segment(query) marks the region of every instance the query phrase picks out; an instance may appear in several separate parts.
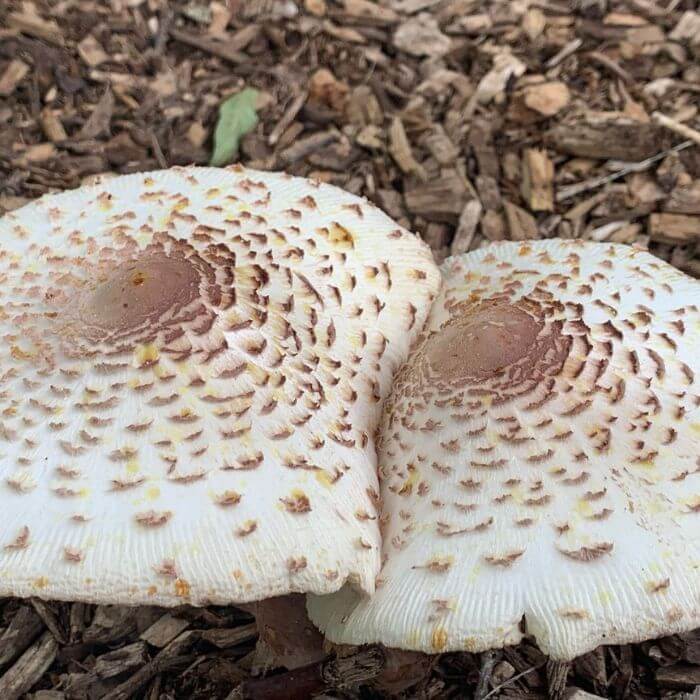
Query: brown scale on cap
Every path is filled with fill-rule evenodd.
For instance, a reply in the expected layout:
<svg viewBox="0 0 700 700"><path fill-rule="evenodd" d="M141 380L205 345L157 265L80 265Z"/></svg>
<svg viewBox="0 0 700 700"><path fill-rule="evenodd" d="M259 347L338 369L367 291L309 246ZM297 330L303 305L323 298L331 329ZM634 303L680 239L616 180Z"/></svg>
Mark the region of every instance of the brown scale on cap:
<svg viewBox="0 0 700 700"><path fill-rule="evenodd" d="M546 652L569 659L604 641L630 641L700 625L700 479L696 461L700 446L699 392L695 377L700 362L700 286L651 255L627 247L544 240L535 244L503 243L444 263L444 287L386 403L377 442L384 513L384 586L372 599L359 601L348 594L310 603L312 617L332 641L355 644L376 640L391 646L429 651L431 630L422 628L434 597L458 597L454 614L445 620L447 650L461 650L465 637L477 641L479 650L518 640L522 633L517 625L523 616ZM425 560L452 562L439 583L427 577ZM348 621L342 626L332 606L341 607ZM395 513L410 513L411 530ZM666 612L681 609L669 628ZM639 619L663 621L641 629ZM432 456L422 464L418 455Z"/></svg>
<svg viewBox="0 0 700 700"><path fill-rule="evenodd" d="M0 334L5 352L0 359L0 436L6 446L0 459L1 509L9 512L10 538L24 523L24 513L47 513L52 526L32 526L32 539L81 570L84 564L104 573L84 597L99 601L101 594L123 596L126 601L173 604L181 593L160 587L153 597L147 574L175 555L190 598L232 600L285 593L289 555L306 565L293 567L309 590L335 590L351 575L370 591L379 565L378 512L365 489L376 487L373 436L390 382L438 289L439 275L426 246L405 231L398 256L387 245L397 226L370 204L333 188L268 173L191 168L113 179L97 187L48 198L0 219L4 247L0 254ZM44 571L40 561L14 559L9 591L15 595ZM283 533L273 560L262 574L255 555ZM249 583L232 589L230 569L237 560ZM47 570L47 596L70 588ZM327 571L337 571L338 582L329 585ZM130 561L127 550L150 559ZM81 555L64 558L64 546Z"/></svg>

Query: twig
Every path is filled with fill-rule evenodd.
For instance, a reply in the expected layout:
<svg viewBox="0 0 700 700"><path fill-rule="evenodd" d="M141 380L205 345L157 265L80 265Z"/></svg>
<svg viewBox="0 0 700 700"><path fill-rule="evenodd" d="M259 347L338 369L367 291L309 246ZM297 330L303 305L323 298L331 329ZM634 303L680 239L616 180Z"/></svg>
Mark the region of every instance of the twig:
<svg viewBox="0 0 700 700"><path fill-rule="evenodd" d="M168 38L175 15L175 11L171 8L168 8L162 12L158 29L153 42L153 55L157 56L161 56L166 47Z"/></svg>
<svg viewBox="0 0 700 700"><path fill-rule="evenodd" d="M288 166L325 147L338 140L340 133L336 130L332 129L322 132L318 132L302 139L298 139L290 146L278 154L278 161L283 165Z"/></svg>
<svg viewBox="0 0 700 700"><path fill-rule="evenodd" d="M564 201L584 192L594 189L613 181L630 173L637 172L641 172L647 169L656 162L663 159L671 153L681 151L691 146L695 142L688 140L637 163L632 163L609 175L593 178L558 190L556 196L557 202Z"/></svg>
<svg viewBox="0 0 700 700"><path fill-rule="evenodd" d="M174 27L170 27L169 32L170 36L180 42L216 56L234 64L242 64L249 60L247 55L238 51L233 51L227 47L224 43L209 38L196 35Z"/></svg>
<svg viewBox="0 0 700 700"><path fill-rule="evenodd" d="M627 225L630 222L626 221L613 221L600 226L593 229L588 233L588 237L592 240L600 242L606 240L617 231Z"/></svg>
<svg viewBox="0 0 700 700"><path fill-rule="evenodd" d="M677 121L657 111L652 113L652 118L654 122L699 145L700 145L700 132Z"/></svg>
<svg viewBox="0 0 700 700"><path fill-rule="evenodd" d="M609 70L614 74L621 78L627 84L634 82L632 76L615 61L599 51L591 51L584 55Z"/></svg>
<svg viewBox="0 0 700 700"><path fill-rule="evenodd" d="M531 667L512 677L495 687L486 695L481 700L485 700L497 694L503 688L512 684L521 678L539 669L546 664L542 663Z"/></svg>
<svg viewBox="0 0 700 700"><path fill-rule="evenodd" d="M268 145L273 146L277 143L284 132L293 121L301 109L305 102L308 94L305 90L296 96L284 113L271 132L268 138Z"/></svg>
<svg viewBox="0 0 700 700"><path fill-rule="evenodd" d="M151 141L152 151L159 165L163 169L169 168L167 160L164 155L157 137L154 131L150 129L149 133L150 141Z"/></svg>
<svg viewBox="0 0 700 700"><path fill-rule="evenodd" d="M554 56L548 60L546 64L545 63L546 68L551 69L560 63L570 55L574 53L579 49L583 42L583 39L577 38L567 44Z"/></svg>

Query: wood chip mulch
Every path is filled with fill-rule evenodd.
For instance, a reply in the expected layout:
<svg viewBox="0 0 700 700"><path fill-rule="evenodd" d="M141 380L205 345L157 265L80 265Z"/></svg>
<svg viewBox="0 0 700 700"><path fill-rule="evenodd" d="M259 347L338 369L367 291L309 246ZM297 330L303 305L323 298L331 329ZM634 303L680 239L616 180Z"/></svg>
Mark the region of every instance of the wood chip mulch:
<svg viewBox="0 0 700 700"><path fill-rule="evenodd" d="M700 7L690 0L259 0L4 0L0 5L0 214L47 192L76 187L100 173L125 173L208 161L220 102L247 86L260 90L259 125L241 141L240 161L249 166L315 177L367 197L430 243L438 259L502 239L581 238L637 244L700 279ZM550 694L570 698L700 698L700 631L634 645L602 647L565 666L549 663L532 642L482 655L463 653L434 657L411 688L391 677L391 661L382 649L371 647L332 655L320 664L288 674L276 670L265 678L256 677L254 619L233 608L164 610L9 600L0 601L0 697L57 700L68 698L279 698L543 698Z"/></svg>

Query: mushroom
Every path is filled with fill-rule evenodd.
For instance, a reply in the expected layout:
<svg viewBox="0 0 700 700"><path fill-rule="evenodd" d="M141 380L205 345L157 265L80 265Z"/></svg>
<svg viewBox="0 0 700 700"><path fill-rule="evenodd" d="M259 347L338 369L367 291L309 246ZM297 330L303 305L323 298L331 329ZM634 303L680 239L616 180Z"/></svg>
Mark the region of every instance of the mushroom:
<svg viewBox="0 0 700 700"><path fill-rule="evenodd" d="M647 253L625 246L552 240L533 243L502 243L444 262L444 286L385 406L377 445L382 500L383 566L373 598L347 588L329 597L309 596L309 615L332 642L352 644L379 642L391 647L434 652L487 649L517 643L526 631L534 635L542 650L557 660L566 661L601 644L633 642L700 626L700 395L700 284Z"/></svg>
<svg viewBox="0 0 700 700"><path fill-rule="evenodd" d="M422 324L440 281L427 246L364 200L333 187L290 176L235 168L226 170L194 167L120 177L67 193L47 196L0 219L0 331L0 596L26 596L87 602L160 605L241 603L296 592L330 593L348 581L370 594L381 562L374 436L381 403Z"/></svg>

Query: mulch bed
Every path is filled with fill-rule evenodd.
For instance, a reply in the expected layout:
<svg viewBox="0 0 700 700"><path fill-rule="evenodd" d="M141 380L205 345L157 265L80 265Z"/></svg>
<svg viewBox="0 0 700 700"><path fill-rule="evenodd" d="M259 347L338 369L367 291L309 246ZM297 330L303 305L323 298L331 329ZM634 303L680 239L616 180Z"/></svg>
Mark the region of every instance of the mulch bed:
<svg viewBox="0 0 700 700"><path fill-rule="evenodd" d="M227 3L204 0L6 0L0 6L0 214L45 193L75 187L102 173L124 173L209 161L220 103L246 86L259 89L258 126L241 141L239 162L261 169L282 169L335 184L368 198L428 241L438 259L501 239L580 238L637 244L700 279L700 12L691 0L382 0L231 0ZM531 641L490 655L446 654L435 658L425 677L409 690L387 690L385 653L380 649L359 650L262 686L254 677L255 624L235 608L158 610L57 604L0 600L0 698L16 698L31 690L36 700L71 698L161 698L292 697L295 687L304 698L317 690L335 698L537 698L563 691L572 699L585 700L585 691L604 697L688 697L700 683L700 632L633 645L596 649L567 668L548 663Z"/></svg>

